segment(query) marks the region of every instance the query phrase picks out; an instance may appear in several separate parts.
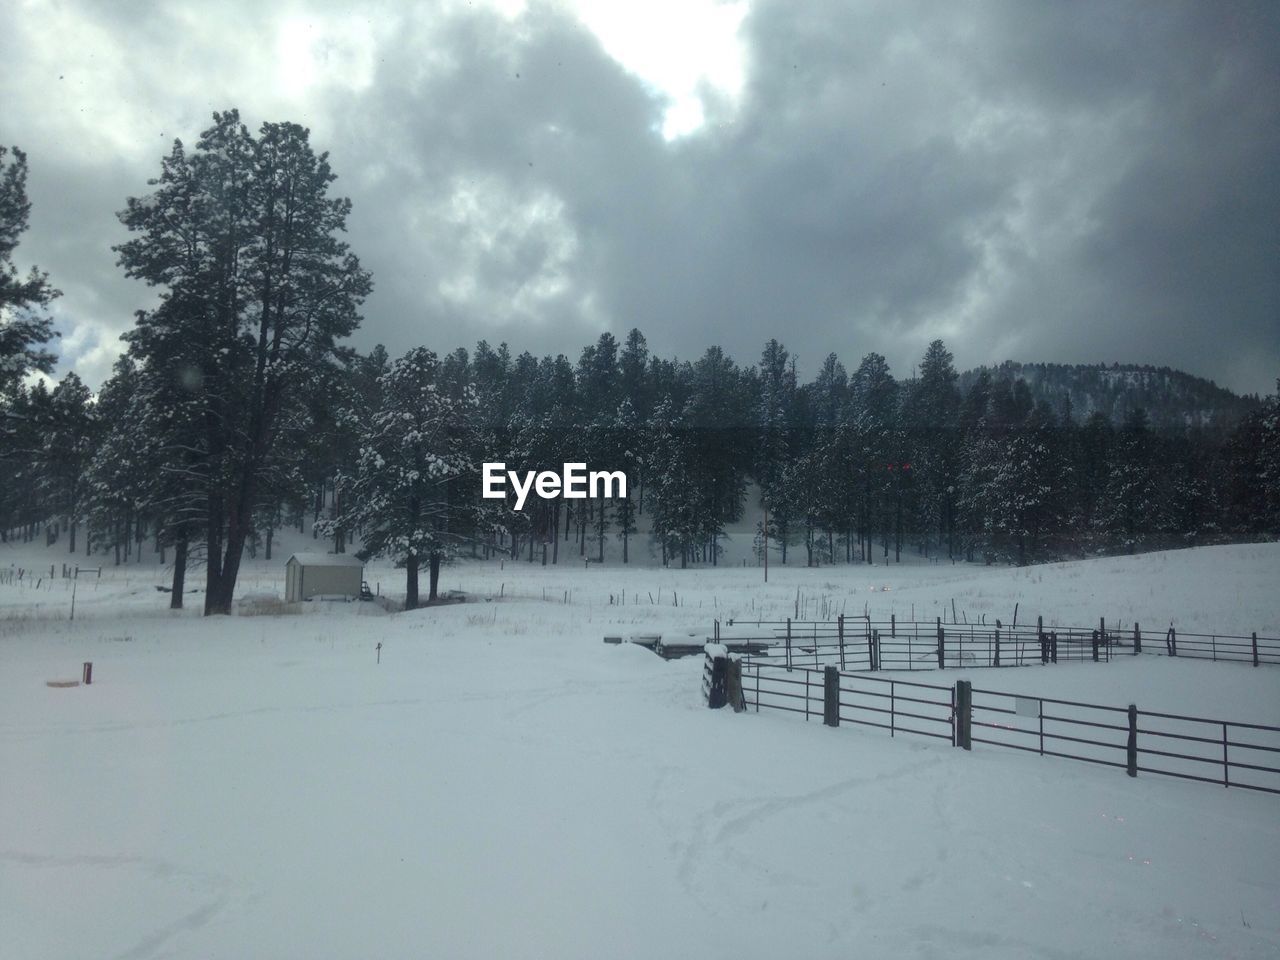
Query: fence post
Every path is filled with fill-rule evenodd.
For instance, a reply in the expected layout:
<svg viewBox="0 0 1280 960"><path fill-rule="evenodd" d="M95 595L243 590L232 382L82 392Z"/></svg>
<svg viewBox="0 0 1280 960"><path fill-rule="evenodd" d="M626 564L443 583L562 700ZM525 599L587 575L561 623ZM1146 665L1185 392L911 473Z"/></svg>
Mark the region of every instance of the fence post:
<svg viewBox="0 0 1280 960"><path fill-rule="evenodd" d="M954 746L960 747L966 750L971 750L972 691L971 681L959 680L954 687L955 714L954 719Z"/></svg>
<svg viewBox="0 0 1280 960"><path fill-rule="evenodd" d="M838 638L840 667L842 671L846 666L845 656L844 637L844 615L840 614L837 619Z"/></svg>
<svg viewBox="0 0 1280 960"><path fill-rule="evenodd" d="M791 672L792 669L791 636L791 618L786 618L786 669Z"/></svg>
<svg viewBox="0 0 1280 960"><path fill-rule="evenodd" d="M896 637L896 614L891 614L891 637Z"/></svg>
<svg viewBox="0 0 1280 960"><path fill-rule="evenodd" d="M993 666L999 667L1001 664L1000 629L1000 623L998 620L994 632L994 649Z"/></svg>
<svg viewBox="0 0 1280 960"><path fill-rule="evenodd" d="M840 721L839 710L840 706L839 695L839 673L834 666L827 666L824 671L824 724L831 727L838 727Z"/></svg>
<svg viewBox="0 0 1280 960"><path fill-rule="evenodd" d="M939 669L944 668L945 646L944 631L942 625L941 618L937 617L937 659Z"/></svg>
<svg viewBox="0 0 1280 960"><path fill-rule="evenodd" d="M1048 663L1048 654L1047 641L1043 631L1043 620L1042 616L1037 616L1037 638L1040 645L1041 659L1042 664Z"/></svg>
<svg viewBox="0 0 1280 960"><path fill-rule="evenodd" d="M868 638L868 647L869 669L873 671L878 670L877 661L878 659L877 654L879 643L879 634L878 630L872 630Z"/></svg>
<svg viewBox="0 0 1280 960"><path fill-rule="evenodd" d="M1176 637L1176 629L1171 625L1169 629L1166 641L1167 651L1170 656L1177 656Z"/></svg>
<svg viewBox="0 0 1280 960"><path fill-rule="evenodd" d="M1252 633L1252 658L1253 666L1255 667L1259 666L1259 661L1257 637L1256 631Z"/></svg>
<svg viewBox="0 0 1280 960"><path fill-rule="evenodd" d="M92 672L93 666L92 662L84 662L83 665L82 680L83 684L88 685L92 684Z"/></svg>
<svg viewBox="0 0 1280 960"><path fill-rule="evenodd" d="M895 683L891 678L890 683L890 725L891 739L896 735L896 698Z"/></svg>
<svg viewBox="0 0 1280 960"><path fill-rule="evenodd" d="M1091 642L1092 660L1097 663L1099 659L1099 636L1098 631L1091 631Z"/></svg>
<svg viewBox="0 0 1280 960"><path fill-rule="evenodd" d="M740 659L726 658L727 662L726 689L726 696L728 703L733 709L735 713L743 712L746 708L744 691L742 685L742 664Z"/></svg>
<svg viewBox="0 0 1280 960"><path fill-rule="evenodd" d="M1134 642L1134 656L1142 653L1142 641L1139 623L1135 622L1134 627L1134 634L1133 638Z"/></svg>
<svg viewBox="0 0 1280 960"><path fill-rule="evenodd" d="M1127 774L1131 777L1137 777L1137 719L1138 711L1136 705L1130 704L1128 708L1128 727L1127 754Z"/></svg>
<svg viewBox="0 0 1280 960"><path fill-rule="evenodd" d="M880 635L876 630L874 638L874 644L875 670L878 671L882 670Z"/></svg>
<svg viewBox="0 0 1280 960"><path fill-rule="evenodd" d="M1056 631L1052 631L1049 636L1049 646L1051 663L1056 664L1058 659L1057 654L1057 636Z"/></svg>
<svg viewBox="0 0 1280 960"><path fill-rule="evenodd" d="M718 654L713 657L708 652L707 656L711 659L711 676L708 694L708 708L717 709L724 707L727 702L727 686L728 658Z"/></svg>

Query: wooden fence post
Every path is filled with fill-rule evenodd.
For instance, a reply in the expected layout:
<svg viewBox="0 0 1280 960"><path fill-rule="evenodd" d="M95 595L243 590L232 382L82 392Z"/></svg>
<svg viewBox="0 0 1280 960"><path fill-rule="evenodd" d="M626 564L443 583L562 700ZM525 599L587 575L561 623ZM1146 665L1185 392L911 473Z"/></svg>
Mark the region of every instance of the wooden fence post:
<svg viewBox="0 0 1280 960"><path fill-rule="evenodd" d="M896 637L896 614L891 614L891 637Z"/></svg>
<svg viewBox="0 0 1280 960"><path fill-rule="evenodd" d="M1170 656L1177 656L1176 637L1176 629L1171 625L1169 629L1166 641L1167 651Z"/></svg>
<svg viewBox="0 0 1280 960"><path fill-rule="evenodd" d="M1135 621L1134 628L1134 634L1133 638L1134 642L1134 656L1142 653L1142 638L1139 624Z"/></svg>
<svg viewBox="0 0 1280 960"><path fill-rule="evenodd" d="M1257 634L1256 631L1252 633L1252 658L1253 666L1255 667L1259 666L1259 658L1258 649Z"/></svg>
<svg viewBox="0 0 1280 960"><path fill-rule="evenodd" d="M1092 631L1091 639L1092 659L1094 662L1098 662L1099 658L1099 635L1098 631Z"/></svg>
<svg viewBox="0 0 1280 960"><path fill-rule="evenodd" d="M840 667L842 671L846 667L844 637L844 614L839 614L837 620Z"/></svg>
<svg viewBox="0 0 1280 960"><path fill-rule="evenodd" d="M1052 631L1049 636L1049 647L1051 663L1056 664L1057 662L1057 636L1056 631Z"/></svg>
<svg viewBox="0 0 1280 960"><path fill-rule="evenodd" d="M736 713L744 711L746 707L745 702L745 697L742 686L742 664L740 659L726 658L728 663L726 678L726 696L728 703Z"/></svg>
<svg viewBox="0 0 1280 960"><path fill-rule="evenodd" d="M840 720L839 712L840 706L840 700L839 671L833 666L827 666L824 671L824 724L831 727L838 727Z"/></svg>
<svg viewBox="0 0 1280 960"><path fill-rule="evenodd" d="M939 669L944 668L945 652L945 646L944 631L942 625L941 618L938 616L936 625L937 631L937 659Z"/></svg>
<svg viewBox="0 0 1280 960"><path fill-rule="evenodd" d="M971 751L972 689L970 681L961 680L956 682L954 689L955 714L954 719L954 745Z"/></svg>
<svg viewBox="0 0 1280 960"><path fill-rule="evenodd" d="M791 618L787 618L786 623L786 670L792 671L791 633Z"/></svg>
<svg viewBox="0 0 1280 960"><path fill-rule="evenodd" d="M84 662L83 665L82 682L86 685L90 685L92 682L92 670L93 666L92 662Z"/></svg>
<svg viewBox="0 0 1280 960"><path fill-rule="evenodd" d="M993 666L997 667L1001 666L1000 628L1000 623L998 620L994 632L994 647Z"/></svg>
<svg viewBox="0 0 1280 960"><path fill-rule="evenodd" d="M708 706L712 709L718 709L724 707L727 702L728 685L727 681L728 665L728 657L719 654L712 657L712 669L708 694Z"/></svg>
<svg viewBox="0 0 1280 960"><path fill-rule="evenodd" d="M879 635L878 630L872 630L868 638L868 647L869 669L873 671L878 670L878 657Z"/></svg>
<svg viewBox="0 0 1280 960"><path fill-rule="evenodd" d="M1048 661L1048 651L1047 640L1043 631L1043 620L1042 616L1038 616L1037 621L1037 638L1040 645L1041 655L1041 663L1045 665Z"/></svg>
<svg viewBox="0 0 1280 960"><path fill-rule="evenodd" d="M1127 770L1128 777L1137 777L1137 705L1130 704L1128 708Z"/></svg>

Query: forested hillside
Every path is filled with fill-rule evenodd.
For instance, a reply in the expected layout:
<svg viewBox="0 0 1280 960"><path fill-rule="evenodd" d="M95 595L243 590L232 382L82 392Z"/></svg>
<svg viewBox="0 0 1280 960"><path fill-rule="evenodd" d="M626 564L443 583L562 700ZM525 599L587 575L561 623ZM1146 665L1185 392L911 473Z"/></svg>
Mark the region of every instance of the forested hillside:
<svg viewBox="0 0 1280 960"><path fill-rule="evenodd" d="M959 387L966 392L984 371L996 380L1025 380L1035 401L1045 400L1056 413L1083 420L1097 411L1118 424L1140 409L1145 411L1153 427L1162 430L1201 429L1223 435L1262 404L1256 396L1240 396L1206 379L1166 367L1121 363L1081 365L1005 362L993 367L982 367L960 374Z"/></svg>

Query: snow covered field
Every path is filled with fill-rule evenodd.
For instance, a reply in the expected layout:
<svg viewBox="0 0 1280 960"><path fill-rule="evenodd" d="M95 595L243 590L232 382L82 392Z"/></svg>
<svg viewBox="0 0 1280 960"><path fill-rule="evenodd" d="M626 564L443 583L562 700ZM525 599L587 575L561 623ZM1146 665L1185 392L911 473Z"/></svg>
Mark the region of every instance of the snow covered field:
<svg viewBox="0 0 1280 960"><path fill-rule="evenodd" d="M101 579L79 583L75 623L68 622L69 581L0 588L0 957L14 958L293 957L1275 957L1280 950L1280 798L977 747L971 753L849 726L834 731L787 715L706 711L699 698L701 659L666 662L637 647L602 645L604 633L709 633L713 617L855 614L936 616L954 604L971 619L1045 616L1045 623L1142 622L1144 627L1280 633L1280 545L1214 548L1018 569L939 565L771 569L767 588L757 567L683 571L594 565L461 564L446 570L441 583L478 601L390 616L373 604L304 604L302 614L205 620L194 610L170 614L158 566L105 567ZM982 686L1280 724L1280 669L1149 658L980 672ZM274 563L249 562L242 593L283 593L283 550ZM63 562L59 549L0 547L0 570ZM386 594L404 590L402 573L374 565L367 576ZM53 690L45 681L78 677L82 660L94 661L93 686Z"/></svg>

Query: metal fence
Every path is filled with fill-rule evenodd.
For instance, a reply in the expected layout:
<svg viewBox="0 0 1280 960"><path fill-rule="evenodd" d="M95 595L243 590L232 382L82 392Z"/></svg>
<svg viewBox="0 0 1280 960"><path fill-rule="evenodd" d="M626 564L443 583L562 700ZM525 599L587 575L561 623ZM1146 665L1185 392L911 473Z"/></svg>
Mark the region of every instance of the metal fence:
<svg viewBox="0 0 1280 960"><path fill-rule="evenodd" d="M975 688L965 680L949 686L822 667L778 664L759 658L741 657L733 669L740 672L742 704L749 710L780 710L836 726L847 723L887 730L890 736L905 734L945 740L969 750L974 743L1121 768L1132 777L1144 773L1280 794L1280 727L1167 713ZM704 676L704 696L713 707L725 704L706 697L717 663L729 664L729 657L707 655Z"/></svg>
<svg viewBox="0 0 1280 960"><path fill-rule="evenodd" d="M948 624L941 621L878 621L865 617L841 616L832 621L766 620L715 622L713 639L754 661L791 666L836 666L842 670L927 670L948 667L997 667L1077 661L1107 662L1117 655L1142 653L1205 659L1280 665L1280 638L1248 635L1178 633L1174 627L1158 633L1143 632L1137 623L1129 627L1108 626L1103 618L1096 627L1054 626L1046 629L1040 619L1033 625Z"/></svg>
<svg viewBox="0 0 1280 960"><path fill-rule="evenodd" d="M914 622L873 621L863 617L839 617L834 621L728 621L723 627L717 620L713 639L755 661L786 666L836 666L843 670L930 670L945 667L1019 666L1064 661L1109 661L1122 640L1116 632L1104 629L1019 627Z"/></svg>

